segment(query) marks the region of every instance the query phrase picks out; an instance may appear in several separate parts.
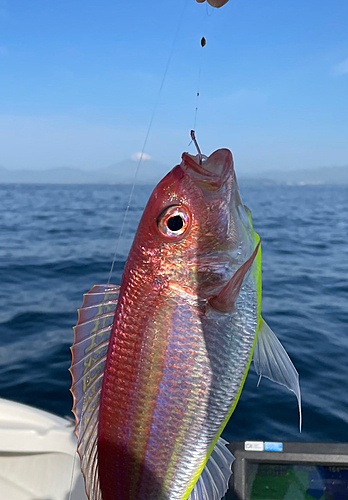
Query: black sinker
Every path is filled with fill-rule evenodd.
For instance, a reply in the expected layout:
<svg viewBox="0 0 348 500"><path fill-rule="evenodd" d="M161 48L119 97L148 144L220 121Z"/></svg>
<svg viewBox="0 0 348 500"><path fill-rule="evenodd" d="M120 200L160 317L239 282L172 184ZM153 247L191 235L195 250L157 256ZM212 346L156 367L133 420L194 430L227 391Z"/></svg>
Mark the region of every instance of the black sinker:
<svg viewBox="0 0 348 500"><path fill-rule="evenodd" d="M172 231L176 231L180 230L183 226L183 222L182 217L181 218L178 214L177 216L170 217L167 222L167 224L168 228Z"/></svg>

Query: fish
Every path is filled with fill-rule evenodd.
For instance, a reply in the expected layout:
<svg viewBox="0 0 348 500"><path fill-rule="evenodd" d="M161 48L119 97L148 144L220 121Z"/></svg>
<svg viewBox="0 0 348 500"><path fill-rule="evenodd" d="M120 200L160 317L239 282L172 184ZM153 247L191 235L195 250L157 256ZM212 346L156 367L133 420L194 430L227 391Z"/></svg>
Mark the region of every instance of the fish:
<svg viewBox="0 0 348 500"><path fill-rule="evenodd" d="M95 285L85 296L74 331L71 372L75 432L87 496L91 500L220 500L227 492L233 458L221 435L237 404L252 360L258 373L294 391L301 409L299 376L284 348L261 315L261 241L253 226L251 211L242 202L235 173L233 157L229 149L218 149L209 156L202 155L195 140L199 154L183 153L181 161L161 180L152 193L141 218L125 267L120 286L111 284Z"/></svg>

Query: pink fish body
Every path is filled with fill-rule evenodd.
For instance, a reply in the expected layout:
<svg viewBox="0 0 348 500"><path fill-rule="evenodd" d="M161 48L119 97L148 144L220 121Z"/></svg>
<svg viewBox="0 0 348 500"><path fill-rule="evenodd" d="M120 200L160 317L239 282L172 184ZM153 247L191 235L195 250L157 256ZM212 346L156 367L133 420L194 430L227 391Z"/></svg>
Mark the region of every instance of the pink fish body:
<svg viewBox="0 0 348 500"><path fill-rule="evenodd" d="M261 286L259 238L253 230L249 211L241 203L230 150L220 149L202 162L200 156L193 157L184 152L181 165L176 166L155 188L143 213L125 268L121 285L97 285L86 295L75 331L72 366L74 406L79 455L90 500L151 500L220 499L226 491L233 458L219 437L237 402L249 367L258 332L265 329L260 313ZM260 353L260 374L269 376L264 369ZM279 381L293 390L290 383Z"/></svg>

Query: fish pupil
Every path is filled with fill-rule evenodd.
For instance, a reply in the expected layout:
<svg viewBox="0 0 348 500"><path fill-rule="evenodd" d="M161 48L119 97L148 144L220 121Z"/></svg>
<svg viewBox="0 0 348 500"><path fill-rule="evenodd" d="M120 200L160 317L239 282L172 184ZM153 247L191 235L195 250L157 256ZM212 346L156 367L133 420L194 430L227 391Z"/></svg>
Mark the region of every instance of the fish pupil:
<svg viewBox="0 0 348 500"><path fill-rule="evenodd" d="M183 226L183 220L181 216L177 215L176 216L170 217L167 222L167 227L168 225L169 230L174 231L179 231Z"/></svg>

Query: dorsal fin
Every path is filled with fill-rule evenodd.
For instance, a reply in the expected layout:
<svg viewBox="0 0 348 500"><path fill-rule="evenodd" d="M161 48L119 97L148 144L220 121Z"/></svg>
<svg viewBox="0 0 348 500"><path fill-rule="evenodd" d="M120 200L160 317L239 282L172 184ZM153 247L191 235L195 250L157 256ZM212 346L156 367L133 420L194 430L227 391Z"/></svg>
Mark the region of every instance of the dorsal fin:
<svg viewBox="0 0 348 500"><path fill-rule="evenodd" d="M108 285L95 285L84 297L83 305L79 310L78 322L74 329L75 336L74 343L71 349L72 353L72 363L70 369L72 377L73 412L75 416L75 432L78 442L77 448L81 461L81 467L85 480L85 486L87 495L90 500L102 500L101 492L99 487L97 445L98 429L98 421L100 397L107 351L120 287L116 285L106 284Z"/></svg>
<svg viewBox="0 0 348 500"><path fill-rule="evenodd" d="M229 481L231 474L231 466L235 458L226 446L227 442L223 439L219 438L205 466L190 495L188 500L219 500L224 497L228 489Z"/></svg>

